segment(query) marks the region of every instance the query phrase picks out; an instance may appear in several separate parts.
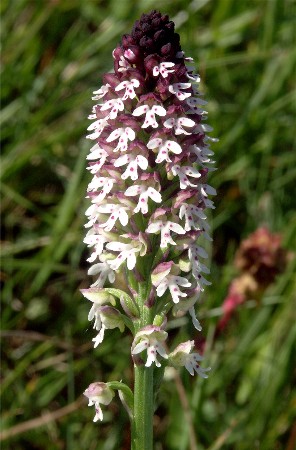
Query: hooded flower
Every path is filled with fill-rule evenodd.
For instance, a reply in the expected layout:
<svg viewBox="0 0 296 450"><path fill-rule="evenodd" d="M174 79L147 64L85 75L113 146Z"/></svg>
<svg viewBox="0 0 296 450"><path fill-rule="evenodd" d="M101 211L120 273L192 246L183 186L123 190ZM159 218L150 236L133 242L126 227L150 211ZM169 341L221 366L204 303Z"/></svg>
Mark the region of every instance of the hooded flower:
<svg viewBox="0 0 296 450"><path fill-rule="evenodd" d="M205 373L211 370L210 367L206 368L200 367L199 362L203 360L203 357L199 353L191 352L194 347L194 341L189 341L179 344L174 351L168 355L169 361L173 366L178 367L184 366L193 377L194 373L195 372L203 378L207 378L209 376Z"/></svg>
<svg viewBox="0 0 296 450"><path fill-rule="evenodd" d="M157 358L157 353L164 358L167 359L167 355L165 350L162 344L167 338L167 333L157 326L150 325L143 328L136 334L132 346L132 355L135 355L142 352L142 351L147 350L147 360L145 366L149 368L152 364L154 362L157 367L161 366Z"/></svg>
<svg viewBox="0 0 296 450"><path fill-rule="evenodd" d="M113 390L106 384L102 382L95 382L90 384L88 388L84 392L84 394L89 400L88 406L95 406L96 413L93 421L96 422L99 420L102 421L103 419L103 413L101 409L100 404L109 405L115 395Z"/></svg>

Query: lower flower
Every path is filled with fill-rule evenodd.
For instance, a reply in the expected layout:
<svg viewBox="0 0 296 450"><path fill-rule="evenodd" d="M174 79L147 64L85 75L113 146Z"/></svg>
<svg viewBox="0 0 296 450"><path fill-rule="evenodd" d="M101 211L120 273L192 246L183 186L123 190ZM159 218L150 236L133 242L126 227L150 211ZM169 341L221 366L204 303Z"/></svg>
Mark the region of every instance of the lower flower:
<svg viewBox="0 0 296 450"><path fill-rule="evenodd" d="M99 420L102 421L103 419L103 413L101 409L100 404L109 405L115 395L113 390L106 384L102 382L95 382L90 384L88 388L85 390L84 394L89 400L88 406L94 405L96 413L93 421L96 422Z"/></svg>
<svg viewBox="0 0 296 450"><path fill-rule="evenodd" d="M167 332L163 331L159 326L150 325L141 329L140 331L136 333L132 346L132 355L138 354L147 349L147 360L145 366L149 368L152 364L154 362L157 367L160 367L161 365L157 358L157 353L164 358L167 359L168 357L162 343L166 340L167 336Z"/></svg>
<svg viewBox="0 0 296 450"><path fill-rule="evenodd" d="M200 367L199 362L203 360L203 357L198 353L190 353L194 347L194 341L189 341L179 344L173 352L168 355L168 360L170 364L176 367L180 367L185 366L189 373L193 376L195 372L203 378L208 378L207 372L211 370L211 367L205 368Z"/></svg>

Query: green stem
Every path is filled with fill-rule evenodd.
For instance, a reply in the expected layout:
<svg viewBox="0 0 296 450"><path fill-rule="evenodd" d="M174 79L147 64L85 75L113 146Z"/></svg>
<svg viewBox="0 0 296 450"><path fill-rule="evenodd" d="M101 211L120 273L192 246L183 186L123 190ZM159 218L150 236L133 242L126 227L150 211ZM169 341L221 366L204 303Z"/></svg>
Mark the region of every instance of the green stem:
<svg viewBox="0 0 296 450"><path fill-rule="evenodd" d="M154 403L153 380L153 367L148 368L142 365L140 366L135 366L134 400L134 413L132 431L132 450L153 450L153 423Z"/></svg>
<svg viewBox="0 0 296 450"><path fill-rule="evenodd" d="M154 367L146 367L142 364L138 365L135 364L134 369L134 402L132 426L132 435L131 450L153 450L153 425L154 403L154 394L153 379ZM152 324L153 320L153 314L152 309L148 308L145 303L149 295L150 284L144 282L139 284L139 299L140 319L136 325L135 323L135 332L147 325Z"/></svg>

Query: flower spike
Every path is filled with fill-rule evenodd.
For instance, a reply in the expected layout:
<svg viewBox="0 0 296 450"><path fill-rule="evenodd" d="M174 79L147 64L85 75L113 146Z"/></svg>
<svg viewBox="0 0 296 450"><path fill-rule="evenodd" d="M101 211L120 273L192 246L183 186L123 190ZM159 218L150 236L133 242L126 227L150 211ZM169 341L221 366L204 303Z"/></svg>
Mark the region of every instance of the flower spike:
<svg viewBox="0 0 296 450"><path fill-rule="evenodd" d="M103 76L103 86L93 91L94 106L89 117L92 122L88 128L88 139L94 141L87 157L89 173L93 176L87 188L88 207L85 213L87 217L85 243L92 251L87 260L91 265L88 274L94 277L90 289L82 289L82 295L92 302L89 318L98 334L93 340L95 347L101 343L106 329L118 328L121 332L127 327L133 335L132 352L135 367L153 374L163 363L186 368L192 376L195 372L205 379L209 368L200 368L201 355L193 351L194 341L184 342L168 355L164 343L169 336L164 327L172 314L188 314L194 328L198 331L202 329L196 308L201 294L210 283L205 276L210 272L204 260L209 258L202 241L211 241L207 210L215 208L212 198L217 192L208 182L209 175L214 169L213 152L209 145L216 140L207 135L213 129L204 122L208 114L204 110L206 103L199 91L200 76L195 72L192 58L186 56L180 45L180 38L168 16L154 10L137 20L130 34L125 34L113 52L114 71ZM96 420L101 419L100 401L101 384L95 384L86 394L97 409Z"/></svg>

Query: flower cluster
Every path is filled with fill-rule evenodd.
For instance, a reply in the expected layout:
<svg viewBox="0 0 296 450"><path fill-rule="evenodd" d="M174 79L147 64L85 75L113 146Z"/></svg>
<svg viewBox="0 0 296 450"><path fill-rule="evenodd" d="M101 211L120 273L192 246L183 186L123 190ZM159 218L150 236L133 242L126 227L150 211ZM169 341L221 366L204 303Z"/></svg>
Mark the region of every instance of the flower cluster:
<svg viewBox="0 0 296 450"><path fill-rule="evenodd" d="M86 192L91 204L86 212L88 231L84 241L92 250L88 261L93 264L88 273L97 277L90 289L83 290L83 295L94 303L89 316L100 334L94 340L96 346L101 342L106 328L123 328L123 315L137 320L138 295L141 284L146 283L149 287L146 303L154 318L167 316L170 310L174 313L189 312L196 330L202 330L196 317L195 306L204 287L211 283L203 276L210 271L204 263L208 256L198 241L201 237L210 240L206 210L215 207L209 196L215 195L215 189L207 183L208 172L214 170L210 145L211 138L206 133L212 129L205 122L207 113L203 108L206 103L199 91L199 75L195 74L192 65L192 58L186 57L180 46L179 37L174 30L174 23L165 15L153 11L136 22L130 35L124 35L120 44L113 52L114 72L105 74L103 86L94 92L93 99L96 103L89 117L92 121L87 138L95 142L87 158L89 162L88 169L93 176ZM159 366L157 354L173 365L184 365L192 375L195 371L203 376L204 372L197 363L201 358L197 353L189 354L193 350L192 340L180 347L168 356L162 343L168 337L164 329L166 318L159 322L155 321L136 332L132 348L133 356L147 350L147 367L154 363ZM112 295L106 294L106 287L113 283L125 292L120 296L115 288ZM116 292L120 302L116 308Z"/></svg>

